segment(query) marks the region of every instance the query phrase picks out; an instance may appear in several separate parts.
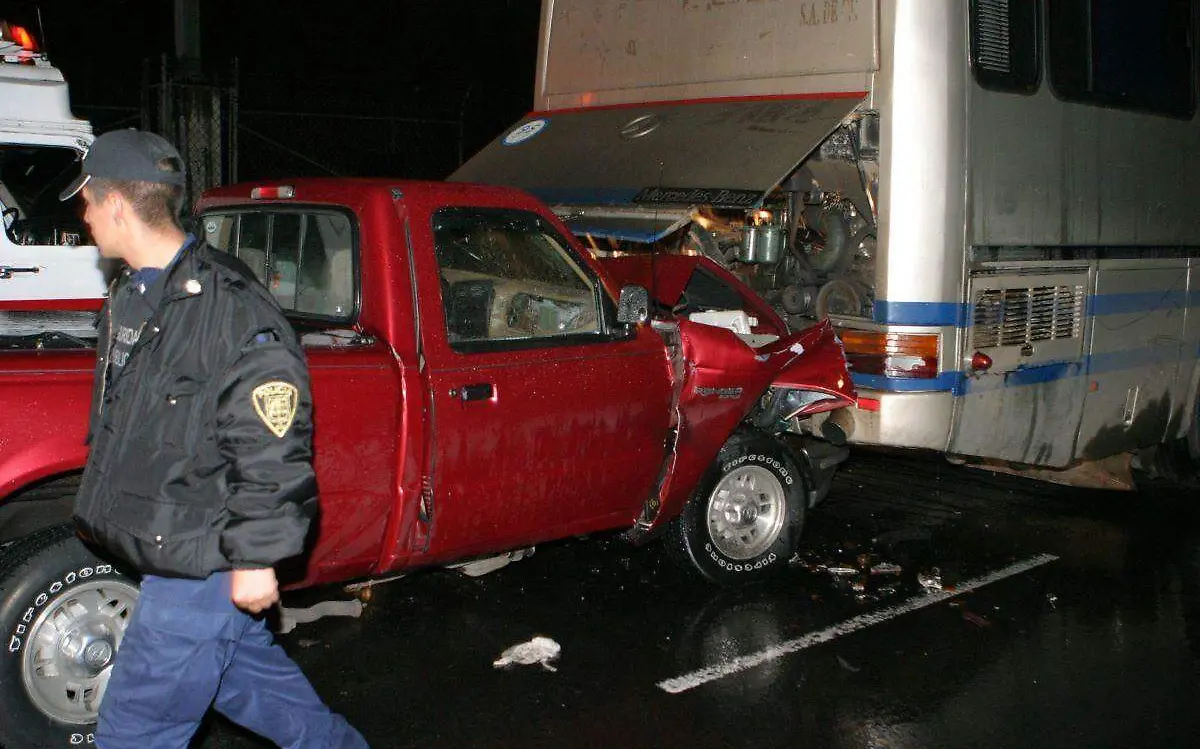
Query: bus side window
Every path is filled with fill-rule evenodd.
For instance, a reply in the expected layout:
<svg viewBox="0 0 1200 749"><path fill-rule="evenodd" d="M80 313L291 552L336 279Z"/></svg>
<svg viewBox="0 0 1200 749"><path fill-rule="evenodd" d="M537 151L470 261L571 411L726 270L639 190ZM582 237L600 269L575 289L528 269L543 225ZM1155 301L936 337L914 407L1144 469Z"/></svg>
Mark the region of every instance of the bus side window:
<svg viewBox="0 0 1200 749"><path fill-rule="evenodd" d="M1194 65L1190 32L1193 26L1192 3L1187 0L1141 0L1133 12L1129 3L1116 0L1055 0L1047 4L1047 49L1050 80L1056 94L1065 101L1142 111L1165 116L1188 118L1194 113Z"/></svg>

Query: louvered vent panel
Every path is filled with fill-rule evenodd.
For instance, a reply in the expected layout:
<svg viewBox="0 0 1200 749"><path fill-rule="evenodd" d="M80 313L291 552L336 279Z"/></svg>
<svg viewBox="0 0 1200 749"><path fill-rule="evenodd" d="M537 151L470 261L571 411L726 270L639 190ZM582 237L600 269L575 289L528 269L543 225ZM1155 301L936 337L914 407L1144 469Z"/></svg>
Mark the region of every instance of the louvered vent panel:
<svg viewBox="0 0 1200 749"><path fill-rule="evenodd" d="M987 348L1001 346L1019 346L1034 342L1078 338L1082 332L1084 294L1083 285L1062 285L1023 288L982 290L976 295L973 324L974 348Z"/></svg>
<svg viewBox="0 0 1200 749"><path fill-rule="evenodd" d="M1007 74L1011 72L1011 41L1009 0L977 0L976 17L977 26L975 35L976 51L976 64L981 68L998 73Z"/></svg>

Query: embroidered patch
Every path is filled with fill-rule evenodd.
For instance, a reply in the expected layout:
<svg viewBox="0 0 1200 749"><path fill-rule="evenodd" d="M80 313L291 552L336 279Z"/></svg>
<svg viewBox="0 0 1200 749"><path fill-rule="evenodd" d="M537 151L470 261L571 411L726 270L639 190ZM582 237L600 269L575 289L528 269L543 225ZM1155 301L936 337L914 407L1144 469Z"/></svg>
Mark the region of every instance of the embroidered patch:
<svg viewBox="0 0 1200 749"><path fill-rule="evenodd" d="M260 418L270 431L280 438L284 437L294 421L298 405L298 389L290 383L279 381L271 381L258 386L252 392L252 399L255 410Z"/></svg>

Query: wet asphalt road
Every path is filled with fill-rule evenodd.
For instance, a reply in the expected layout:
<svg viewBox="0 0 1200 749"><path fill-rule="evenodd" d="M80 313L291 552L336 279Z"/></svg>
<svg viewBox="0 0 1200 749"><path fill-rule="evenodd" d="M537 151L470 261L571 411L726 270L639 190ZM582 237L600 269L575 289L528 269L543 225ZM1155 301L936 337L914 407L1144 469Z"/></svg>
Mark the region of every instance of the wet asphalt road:
<svg viewBox="0 0 1200 749"><path fill-rule="evenodd" d="M1063 488L951 465L936 457L875 455L859 451L840 475L828 503L808 517L805 552L785 578L751 590L717 590L692 580L650 547L635 550L615 538L559 543L487 577L471 579L452 572L431 572L377 587L361 619L323 619L280 638L328 702L358 726L373 747L1023 747L1185 747L1198 745L1200 682L1200 492L1151 485L1134 495ZM951 588L1047 553L1058 559L907 614L887 615L927 592L918 580ZM505 648L541 634L563 646L555 673L536 665L497 670L491 664ZM766 650L762 664L673 695L657 683ZM196 743L205 749L248 749L267 745L214 718ZM771 647L800 641L814 631L825 641L773 658ZM870 612L882 612L879 622L848 635L838 633ZM896 565L900 572L862 573L881 564ZM304 592L289 602L304 606L318 599Z"/></svg>

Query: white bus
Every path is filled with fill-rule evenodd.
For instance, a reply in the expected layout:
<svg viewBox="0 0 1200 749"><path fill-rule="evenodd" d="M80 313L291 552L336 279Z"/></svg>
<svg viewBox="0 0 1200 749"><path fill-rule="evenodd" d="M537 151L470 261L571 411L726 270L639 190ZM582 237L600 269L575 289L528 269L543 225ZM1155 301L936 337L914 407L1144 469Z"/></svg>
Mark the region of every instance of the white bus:
<svg viewBox="0 0 1200 749"><path fill-rule="evenodd" d="M711 255L738 272L794 322L829 315L840 328L860 395L851 440L861 443L927 449L1060 481L1106 485L1120 475L1133 451L1190 437L1193 457L1200 449L1197 403L1200 373L1200 220L1187 181L1200 172L1200 129L1196 121L1196 12L1190 0L640 0L544 0L534 110L461 168L452 179L516 184L543 196L599 251L628 247L629 240L675 244Z"/></svg>

